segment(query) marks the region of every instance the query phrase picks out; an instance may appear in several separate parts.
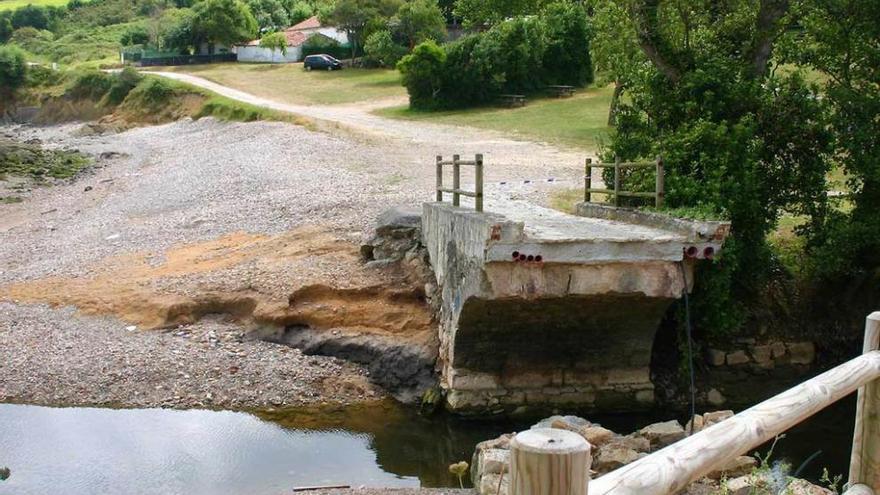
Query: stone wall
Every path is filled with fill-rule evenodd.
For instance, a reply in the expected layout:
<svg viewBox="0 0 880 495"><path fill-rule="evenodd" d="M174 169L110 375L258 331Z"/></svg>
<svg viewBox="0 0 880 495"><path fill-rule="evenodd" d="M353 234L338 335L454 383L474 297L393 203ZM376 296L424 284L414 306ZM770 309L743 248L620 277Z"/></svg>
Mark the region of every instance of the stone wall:
<svg viewBox="0 0 880 495"><path fill-rule="evenodd" d="M705 353L705 361L708 366L703 387L705 403L716 407L724 405L742 405L749 404L762 400L790 387L794 383L799 383L813 370L816 358L816 348L814 343L806 341L791 342L773 341L760 342L751 338L737 340L725 348L708 348ZM755 387L756 380L760 380L761 387Z"/></svg>

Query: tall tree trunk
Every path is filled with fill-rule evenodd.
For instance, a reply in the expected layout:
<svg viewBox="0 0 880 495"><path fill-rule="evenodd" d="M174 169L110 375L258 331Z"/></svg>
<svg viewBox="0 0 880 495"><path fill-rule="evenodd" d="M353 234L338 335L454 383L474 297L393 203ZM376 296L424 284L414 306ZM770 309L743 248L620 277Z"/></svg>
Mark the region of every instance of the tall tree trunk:
<svg viewBox="0 0 880 495"><path fill-rule="evenodd" d="M617 120L617 115L619 104L620 97L624 88L624 86L619 79L615 79L615 85L609 109L607 124L609 126L616 126Z"/></svg>

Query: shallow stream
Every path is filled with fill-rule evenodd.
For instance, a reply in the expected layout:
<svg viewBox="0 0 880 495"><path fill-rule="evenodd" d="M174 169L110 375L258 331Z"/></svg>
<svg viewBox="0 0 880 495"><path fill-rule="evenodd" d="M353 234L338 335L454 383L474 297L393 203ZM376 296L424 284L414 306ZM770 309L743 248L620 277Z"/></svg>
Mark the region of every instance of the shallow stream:
<svg viewBox="0 0 880 495"><path fill-rule="evenodd" d="M251 413L199 410L63 408L0 404L0 467L8 466L13 475L0 483L0 494L24 495L54 493L77 494L250 494L254 495L288 493L296 486L339 485L384 487L457 486L459 482L446 471L450 463L470 459L475 443L526 427L534 421L473 422L442 415L424 419L410 409L389 401L365 405ZM795 468L820 448L824 452L808 466L803 476L817 480L824 466L841 475L847 469L855 403L851 397L793 430L778 445L773 459L789 461ZM590 419L623 434L655 421L671 419L676 413L658 412L645 414L589 415Z"/></svg>

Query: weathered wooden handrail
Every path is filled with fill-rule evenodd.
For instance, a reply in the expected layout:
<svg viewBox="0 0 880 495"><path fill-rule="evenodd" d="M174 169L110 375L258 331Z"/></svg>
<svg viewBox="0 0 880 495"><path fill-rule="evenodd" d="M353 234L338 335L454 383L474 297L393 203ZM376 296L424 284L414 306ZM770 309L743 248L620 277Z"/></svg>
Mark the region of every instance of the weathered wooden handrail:
<svg viewBox="0 0 880 495"><path fill-rule="evenodd" d="M880 420L880 409L880 349L880 312L875 312L867 317L864 354L694 435L592 481L589 487L589 495L665 495L679 492L688 484L723 466L731 460L766 442L828 406L860 388L855 436L849 485L863 484L875 492L880 492Z"/></svg>
<svg viewBox="0 0 880 495"><path fill-rule="evenodd" d="M616 161L612 164L606 163L592 163L592 159L585 159L584 192L584 202L591 202L591 193L598 193L607 194L613 196L613 206L619 206L619 197L635 197L654 198L656 208L662 207L665 195L664 177L665 173L662 159L658 157L654 162L622 162ZM655 168L656 172L655 192L637 192L621 190L620 185L620 170L627 168ZM609 168L614 170L614 185L613 189L592 188L592 168L604 169Z"/></svg>
<svg viewBox="0 0 880 495"><path fill-rule="evenodd" d="M460 206L460 196L474 197L475 210L479 212L483 211L483 154L476 154L474 160L460 160L460 156L456 154L451 161L444 161L441 155L436 156L436 201L443 202L443 193L451 193L453 196L453 206ZM475 166L475 190L472 192L461 189L460 182L460 166ZM443 166L453 166L453 188L444 187L443 182Z"/></svg>

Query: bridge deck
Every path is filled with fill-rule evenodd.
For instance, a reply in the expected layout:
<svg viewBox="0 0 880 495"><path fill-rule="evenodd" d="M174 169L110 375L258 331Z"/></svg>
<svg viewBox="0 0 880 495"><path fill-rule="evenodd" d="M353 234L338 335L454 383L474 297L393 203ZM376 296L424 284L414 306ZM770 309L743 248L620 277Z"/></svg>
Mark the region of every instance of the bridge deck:
<svg viewBox="0 0 880 495"><path fill-rule="evenodd" d="M665 229L597 218L582 217L539 206L522 200L495 199L487 203L486 211L503 215L509 220L524 223L524 233L528 240L542 243L587 241L628 242L686 242L686 236L680 233Z"/></svg>

